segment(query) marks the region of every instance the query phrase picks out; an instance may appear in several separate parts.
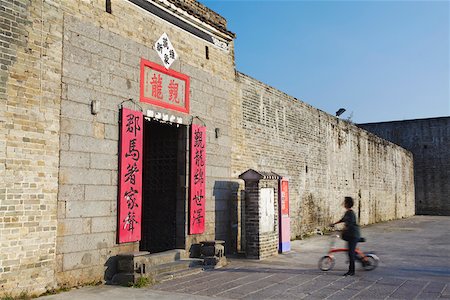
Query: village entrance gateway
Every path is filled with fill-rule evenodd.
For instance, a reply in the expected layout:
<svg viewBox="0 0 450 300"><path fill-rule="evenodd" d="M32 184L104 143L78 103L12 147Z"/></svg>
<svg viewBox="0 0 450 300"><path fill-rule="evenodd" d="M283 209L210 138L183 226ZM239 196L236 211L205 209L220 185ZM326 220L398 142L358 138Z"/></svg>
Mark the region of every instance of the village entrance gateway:
<svg viewBox="0 0 450 300"><path fill-rule="evenodd" d="M144 120L143 168L143 185L142 220L140 250L152 253L178 248L185 249L185 225L186 198L185 194L186 162L186 126L181 126L168 123L163 123L153 120Z"/></svg>

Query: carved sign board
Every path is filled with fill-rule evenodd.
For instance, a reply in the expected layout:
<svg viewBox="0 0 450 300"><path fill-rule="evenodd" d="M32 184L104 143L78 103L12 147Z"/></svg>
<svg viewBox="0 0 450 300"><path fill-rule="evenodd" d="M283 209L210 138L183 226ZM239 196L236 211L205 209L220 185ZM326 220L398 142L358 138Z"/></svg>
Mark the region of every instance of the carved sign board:
<svg viewBox="0 0 450 300"><path fill-rule="evenodd" d="M275 217L274 194L274 188L261 188L260 191L259 208L260 206L260 231L263 233L269 232L273 232L275 228Z"/></svg>
<svg viewBox="0 0 450 300"><path fill-rule="evenodd" d="M188 76L172 70L168 70L162 66L141 58L140 101L152 104L161 107L174 110L185 113L189 113L189 91L190 85Z"/></svg>

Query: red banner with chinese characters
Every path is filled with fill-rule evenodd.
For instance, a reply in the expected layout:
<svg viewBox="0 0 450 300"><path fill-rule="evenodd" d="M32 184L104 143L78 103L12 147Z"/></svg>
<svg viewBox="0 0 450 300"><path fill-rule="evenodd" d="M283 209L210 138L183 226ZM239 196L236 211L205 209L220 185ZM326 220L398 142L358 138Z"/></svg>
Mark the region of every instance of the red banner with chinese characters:
<svg viewBox="0 0 450 300"><path fill-rule="evenodd" d="M161 107L174 110L185 113L189 113L189 97L190 81L187 75L172 70L168 70L164 67L141 58L140 94L140 101L149 103Z"/></svg>
<svg viewBox="0 0 450 300"><path fill-rule="evenodd" d="M143 114L140 112L122 108L121 115L119 167L119 198L118 239L119 243L133 242L141 240L141 224L142 190L142 160L143 138Z"/></svg>
<svg viewBox="0 0 450 300"><path fill-rule="evenodd" d="M200 234L204 232L205 222L205 197L206 175L206 127L194 124L191 124L190 165L190 215L189 220L190 224L189 229L189 234Z"/></svg>
<svg viewBox="0 0 450 300"><path fill-rule="evenodd" d="M282 179L281 182L281 214L284 216L289 216L289 190L288 186L289 184L288 180Z"/></svg>

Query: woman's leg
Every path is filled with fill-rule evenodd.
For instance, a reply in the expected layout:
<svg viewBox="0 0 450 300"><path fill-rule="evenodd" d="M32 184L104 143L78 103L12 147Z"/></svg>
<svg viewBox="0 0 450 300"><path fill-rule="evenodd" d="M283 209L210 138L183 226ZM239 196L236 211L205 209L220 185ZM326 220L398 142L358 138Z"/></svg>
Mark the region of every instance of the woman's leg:
<svg viewBox="0 0 450 300"><path fill-rule="evenodd" d="M348 248L349 264L349 268L348 275L353 275L355 272L355 260L356 252L355 252L357 241L356 239L352 239L348 241Z"/></svg>

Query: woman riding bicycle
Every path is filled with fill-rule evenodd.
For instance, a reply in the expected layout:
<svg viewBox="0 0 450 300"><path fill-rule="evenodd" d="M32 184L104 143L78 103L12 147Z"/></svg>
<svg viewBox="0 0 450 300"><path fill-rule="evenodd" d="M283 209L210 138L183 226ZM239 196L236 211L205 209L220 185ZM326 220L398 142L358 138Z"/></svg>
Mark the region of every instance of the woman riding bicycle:
<svg viewBox="0 0 450 300"><path fill-rule="evenodd" d="M346 240L348 244L349 268L348 272L343 275L346 276L353 276L355 273L355 260L356 254L355 250L357 244L360 239L360 232L355 213L352 209L354 202L352 197L345 197L344 202L344 206L347 210L342 218L338 221L329 225L333 226L339 223L345 223L344 231L343 229L342 234L342 239Z"/></svg>

